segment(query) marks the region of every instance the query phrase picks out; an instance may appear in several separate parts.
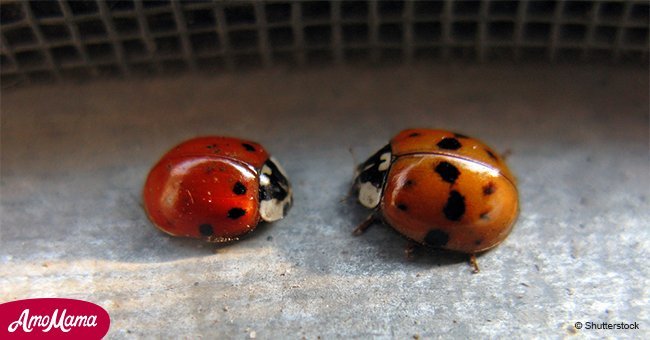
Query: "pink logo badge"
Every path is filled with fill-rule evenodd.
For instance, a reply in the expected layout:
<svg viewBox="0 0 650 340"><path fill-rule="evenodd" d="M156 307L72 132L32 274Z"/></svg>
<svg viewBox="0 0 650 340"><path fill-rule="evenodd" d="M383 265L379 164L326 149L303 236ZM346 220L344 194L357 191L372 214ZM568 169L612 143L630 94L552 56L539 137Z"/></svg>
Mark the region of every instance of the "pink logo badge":
<svg viewBox="0 0 650 340"><path fill-rule="evenodd" d="M110 318L107 311L95 304L81 300L57 298L39 298L14 301L0 304L0 338L7 339L17 338L24 339L55 339L59 338L72 339L100 339L107 334L110 324Z"/></svg>

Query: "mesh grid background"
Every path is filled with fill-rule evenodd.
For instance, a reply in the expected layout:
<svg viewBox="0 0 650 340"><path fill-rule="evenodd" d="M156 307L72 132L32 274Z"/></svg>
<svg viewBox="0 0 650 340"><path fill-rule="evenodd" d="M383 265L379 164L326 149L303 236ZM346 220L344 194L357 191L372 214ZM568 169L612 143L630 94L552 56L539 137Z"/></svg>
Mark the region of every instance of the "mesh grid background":
<svg viewBox="0 0 650 340"><path fill-rule="evenodd" d="M109 76L147 75L172 72L193 71L217 73L251 67L261 67L283 64L298 66L323 63L370 63L461 60L483 62L488 60L623 62L648 63L650 4L646 1L344 1L297 2L291 1L69 1L59 0L34 2L6 1L0 3L0 64L3 86L14 83Z"/></svg>

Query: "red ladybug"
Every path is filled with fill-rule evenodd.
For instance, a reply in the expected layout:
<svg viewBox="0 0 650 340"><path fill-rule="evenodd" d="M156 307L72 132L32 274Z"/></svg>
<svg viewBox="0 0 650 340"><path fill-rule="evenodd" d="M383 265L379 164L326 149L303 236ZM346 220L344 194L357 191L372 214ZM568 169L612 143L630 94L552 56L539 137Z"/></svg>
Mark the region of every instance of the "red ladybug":
<svg viewBox="0 0 650 340"><path fill-rule="evenodd" d="M517 217L519 208L516 180L501 157L481 141L448 131L424 129L409 129L399 133L383 148L358 167L355 183L360 203L366 207L375 210L368 219L355 230L355 234L360 234L377 219L382 219L406 237L423 245L470 254L472 263L478 272L475 255L496 246L508 236Z"/></svg>
<svg viewBox="0 0 650 340"><path fill-rule="evenodd" d="M292 190L284 172L279 165L260 144L250 141L227 137L200 137L183 142L166 153L150 171L143 190L144 206L150 220L161 230L171 235L204 239L210 242L224 242L231 241L254 230L260 221L272 222L284 218L292 204Z"/></svg>

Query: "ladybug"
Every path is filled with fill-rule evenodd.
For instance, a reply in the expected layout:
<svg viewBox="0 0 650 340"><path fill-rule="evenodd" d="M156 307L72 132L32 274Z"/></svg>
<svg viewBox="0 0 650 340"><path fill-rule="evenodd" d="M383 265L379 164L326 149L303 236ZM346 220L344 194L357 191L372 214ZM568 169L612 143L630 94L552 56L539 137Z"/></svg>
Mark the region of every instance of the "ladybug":
<svg viewBox="0 0 650 340"><path fill-rule="evenodd" d="M355 229L354 234L359 235L373 223L381 219L406 237L422 245L469 254L475 272L479 271L475 255L498 245L508 236L518 215L518 192L515 178L505 163L503 158L481 141L456 133L443 130L421 129L407 129L394 136L388 145L382 148L357 168L353 189L358 193L358 201L367 208L375 210L368 218Z"/></svg>
<svg viewBox="0 0 650 340"><path fill-rule="evenodd" d="M271 222L281 219L286 215L292 204L292 190L283 170L261 145L251 141L227 137L200 137L183 142L166 153L149 172L143 189L144 207L149 218L157 228L171 235L204 239L210 242L225 242L232 241L254 230L260 221Z"/></svg>

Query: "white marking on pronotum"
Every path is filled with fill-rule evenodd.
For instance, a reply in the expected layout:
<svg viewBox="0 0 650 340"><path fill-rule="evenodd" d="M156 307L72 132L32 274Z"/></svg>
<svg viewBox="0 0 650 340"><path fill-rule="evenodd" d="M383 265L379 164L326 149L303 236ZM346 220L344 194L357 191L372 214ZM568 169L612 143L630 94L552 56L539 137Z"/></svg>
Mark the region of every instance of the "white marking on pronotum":
<svg viewBox="0 0 650 340"><path fill-rule="evenodd" d="M391 154L390 152L386 152L380 156L380 159L381 161L378 167L378 170L381 171L386 171L389 167L390 166Z"/></svg>
<svg viewBox="0 0 650 340"><path fill-rule="evenodd" d="M264 221L271 222L278 220L284 217L285 206L290 204L292 196L292 190L290 186L284 188L287 192L286 196L282 201L275 198L268 200L262 200L260 203L260 207L259 211L261 217ZM262 168L260 179L260 185L263 187L271 185L270 178L267 176L272 175L272 169L265 164ZM281 174L286 178L285 172L273 158L270 158L270 162L272 162Z"/></svg>
<svg viewBox="0 0 650 340"><path fill-rule="evenodd" d="M283 176L283 177L287 178L287 175L285 170L284 169L277 161L272 155L270 158L270 162L273 163ZM270 170L269 173L271 173Z"/></svg>
<svg viewBox="0 0 650 340"><path fill-rule="evenodd" d="M381 198L382 193L381 189L374 186L369 182L364 182L359 185L359 192L358 199L362 205L368 208L374 208L378 206Z"/></svg>
<svg viewBox="0 0 650 340"><path fill-rule="evenodd" d="M380 188L375 187L371 182L363 182L358 185L359 192L358 197L361 204L366 207L372 209L378 206L381 200L383 183L380 183ZM378 172L384 172L389 169L392 156L391 152L385 152L380 157L380 161L378 165ZM368 166L366 169L370 168Z"/></svg>

